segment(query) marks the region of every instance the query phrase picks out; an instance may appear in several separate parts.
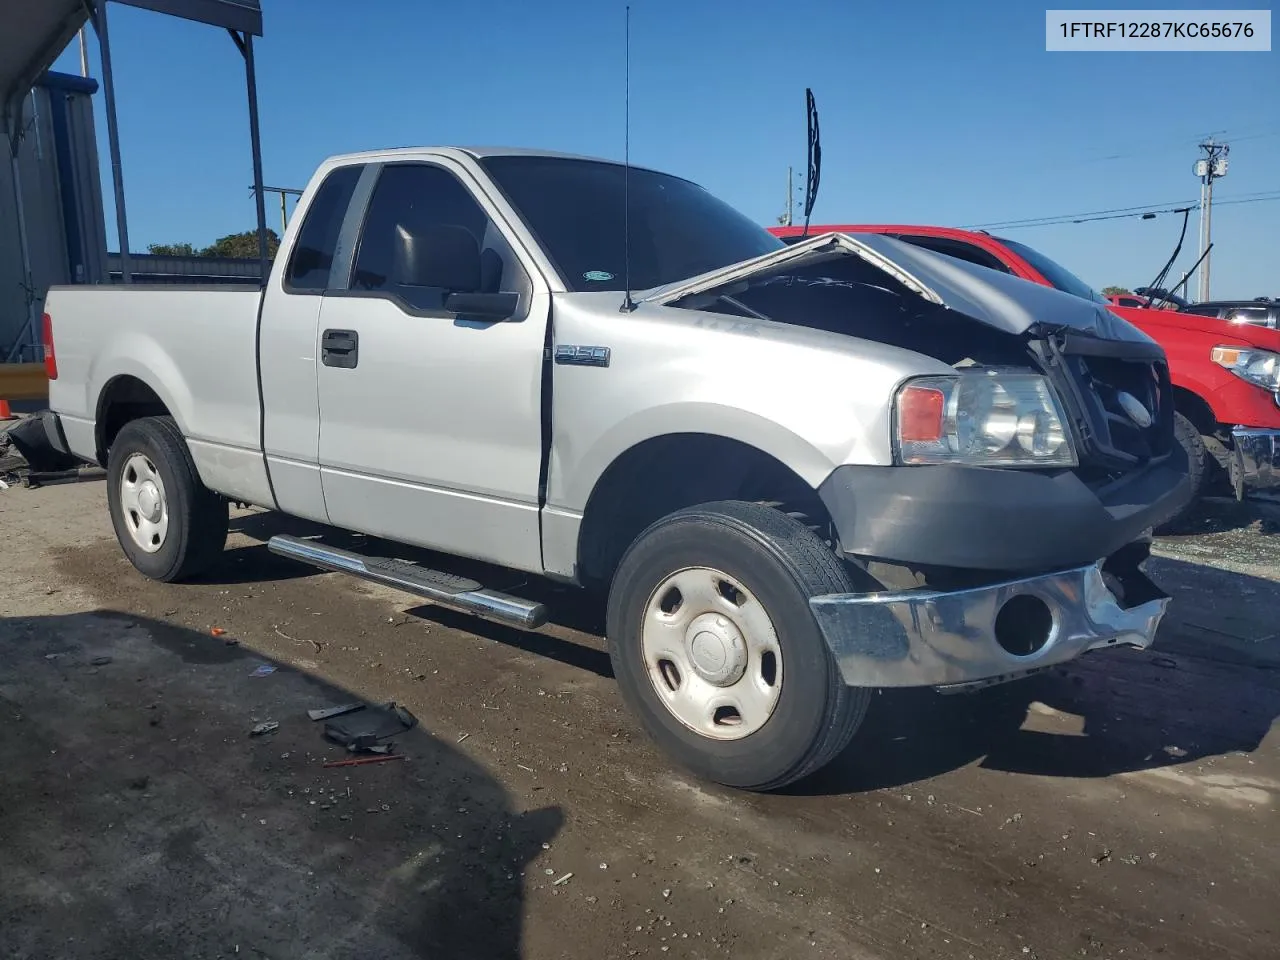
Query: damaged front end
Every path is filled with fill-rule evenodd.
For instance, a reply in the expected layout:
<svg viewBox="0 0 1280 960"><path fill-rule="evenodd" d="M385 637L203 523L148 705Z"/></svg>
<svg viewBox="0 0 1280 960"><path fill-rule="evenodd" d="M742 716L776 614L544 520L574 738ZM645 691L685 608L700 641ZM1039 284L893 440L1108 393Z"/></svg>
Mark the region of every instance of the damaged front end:
<svg viewBox="0 0 1280 960"><path fill-rule="evenodd" d="M1180 509L1190 496L1186 458L1173 437L1173 393L1164 351L1152 339L1096 303L879 235L826 235L648 294L661 304L804 326L902 348L950 365L955 375L906 376L889 420L892 463L848 463L837 467L818 488L842 557L870 580L871 592L812 598L811 608L847 684L876 687L933 686L952 690L1003 682L1111 645L1149 646L1169 600L1139 569L1149 547L1143 538Z"/></svg>
<svg viewBox="0 0 1280 960"><path fill-rule="evenodd" d="M1143 649L1152 644L1169 599L1139 568L1140 558L1131 547L1115 557L1073 569L997 582L955 591L918 590L884 593L818 596L809 604L847 685L869 687L936 686L949 692L1007 682L1073 659L1088 651L1120 644Z"/></svg>

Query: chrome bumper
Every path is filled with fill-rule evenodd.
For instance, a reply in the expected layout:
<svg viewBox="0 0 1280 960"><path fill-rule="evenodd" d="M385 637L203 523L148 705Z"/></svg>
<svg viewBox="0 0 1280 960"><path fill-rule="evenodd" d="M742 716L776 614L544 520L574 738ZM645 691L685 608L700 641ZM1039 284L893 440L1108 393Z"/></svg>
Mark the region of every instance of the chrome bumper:
<svg viewBox="0 0 1280 960"><path fill-rule="evenodd" d="M915 591L858 595L830 595L811 598L810 607L848 685L871 687L942 686L999 682L1073 659L1089 650L1117 644L1145 648L1152 643L1169 599L1162 595L1126 609L1107 586L1100 562L1085 567L954 592Z"/></svg>
<svg viewBox="0 0 1280 960"><path fill-rule="evenodd" d="M1231 479L1237 498L1242 498L1248 492L1280 489L1280 430L1260 428L1237 427L1232 430L1233 445L1231 467Z"/></svg>

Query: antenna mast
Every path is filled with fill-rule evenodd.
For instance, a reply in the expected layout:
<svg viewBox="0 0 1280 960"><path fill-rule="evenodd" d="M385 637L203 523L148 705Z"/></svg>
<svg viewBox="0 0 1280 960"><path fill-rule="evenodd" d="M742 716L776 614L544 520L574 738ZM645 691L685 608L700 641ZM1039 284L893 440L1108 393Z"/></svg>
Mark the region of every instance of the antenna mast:
<svg viewBox="0 0 1280 960"><path fill-rule="evenodd" d="M629 4L625 7L625 60L624 135L624 299L619 312L630 313L637 307L631 297L630 266L630 238L629 215L630 211L629 192L629 136L630 132L629 109L630 79L630 18L631 8Z"/></svg>

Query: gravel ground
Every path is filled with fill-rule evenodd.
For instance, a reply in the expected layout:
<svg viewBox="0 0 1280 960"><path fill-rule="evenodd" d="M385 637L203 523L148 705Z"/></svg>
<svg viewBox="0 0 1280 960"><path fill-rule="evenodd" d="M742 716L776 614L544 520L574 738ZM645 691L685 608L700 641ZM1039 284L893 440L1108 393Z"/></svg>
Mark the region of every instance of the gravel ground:
<svg viewBox="0 0 1280 960"><path fill-rule="evenodd" d="M1162 541L1151 572L1176 598L1152 651L1102 651L1058 672L967 697L912 691L880 694L856 741L828 770L780 795L748 795L697 782L665 762L622 708L598 634L600 613L570 593L535 583L522 588L553 603L556 625L528 634L415 605L411 598L270 556L264 538L300 527L270 514L237 512L223 565L200 583L169 586L143 580L123 559L110 531L101 482L0 490L0 931L0 957L479 957L1004 958L1273 958L1280 919L1278 716L1280 712L1280 552L1267 521L1222 504L1185 535ZM404 703L421 724L396 742L406 761L326 770L321 761L341 756L304 711L356 698ZM274 734L248 736L260 721L278 721Z"/></svg>

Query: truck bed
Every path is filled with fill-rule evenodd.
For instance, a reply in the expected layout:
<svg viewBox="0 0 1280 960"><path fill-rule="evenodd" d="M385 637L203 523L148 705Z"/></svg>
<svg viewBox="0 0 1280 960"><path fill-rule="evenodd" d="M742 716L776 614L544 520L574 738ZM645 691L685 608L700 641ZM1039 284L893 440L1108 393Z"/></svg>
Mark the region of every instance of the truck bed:
<svg viewBox="0 0 1280 960"><path fill-rule="evenodd" d="M51 288L44 309L52 319L59 376L50 382L50 407L59 413L70 451L86 459L96 461L100 445L99 407L118 390L154 390L183 430L201 476L207 487L234 498L268 504L272 502L260 445L261 422L257 370L256 329L261 291L257 286L202 285L129 287L83 286Z"/></svg>

